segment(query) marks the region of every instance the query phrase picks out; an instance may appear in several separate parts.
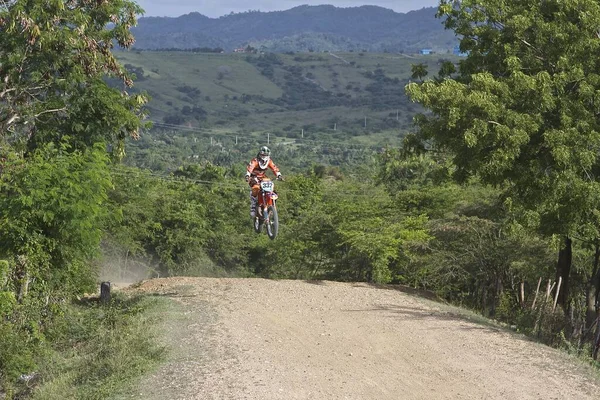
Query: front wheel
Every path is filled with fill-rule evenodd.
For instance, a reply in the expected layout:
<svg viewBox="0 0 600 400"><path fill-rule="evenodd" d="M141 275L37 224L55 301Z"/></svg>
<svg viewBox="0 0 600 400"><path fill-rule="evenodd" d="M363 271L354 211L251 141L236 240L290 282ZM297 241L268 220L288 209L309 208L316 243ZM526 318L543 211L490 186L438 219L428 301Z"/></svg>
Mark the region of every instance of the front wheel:
<svg viewBox="0 0 600 400"><path fill-rule="evenodd" d="M267 230L267 234L270 239L274 239L277 235L278 231L278 223L279 225L278 218L277 210L274 204L273 206L269 206L267 210L268 214L268 222L266 226Z"/></svg>

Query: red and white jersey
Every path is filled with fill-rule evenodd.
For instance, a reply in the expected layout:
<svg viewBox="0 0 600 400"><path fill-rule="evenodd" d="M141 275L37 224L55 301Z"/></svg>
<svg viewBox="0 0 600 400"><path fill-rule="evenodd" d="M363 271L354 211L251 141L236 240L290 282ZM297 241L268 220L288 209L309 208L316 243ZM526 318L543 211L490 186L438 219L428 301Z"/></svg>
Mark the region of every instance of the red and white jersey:
<svg viewBox="0 0 600 400"><path fill-rule="evenodd" d="M279 169L271 159L267 163L264 168L265 169L261 168L261 164L257 158L253 158L250 162L247 167L247 175L254 176L260 178L264 178L267 169L271 169L276 176L280 175Z"/></svg>

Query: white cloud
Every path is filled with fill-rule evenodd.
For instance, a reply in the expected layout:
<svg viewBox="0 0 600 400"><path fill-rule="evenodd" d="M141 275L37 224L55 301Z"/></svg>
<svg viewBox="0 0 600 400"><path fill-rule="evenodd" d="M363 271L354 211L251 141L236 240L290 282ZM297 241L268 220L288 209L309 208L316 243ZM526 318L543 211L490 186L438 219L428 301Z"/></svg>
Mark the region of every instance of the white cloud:
<svg viewBox="0 0 600 400"><path fill-rule="evenodd" d="M330 4L340 7L355 7L363 5L377 5L383 7L392 9L398 12L407 12L411 10L416 10L425 7L437 6L440 0L331 0L327 1L317 0L223 0L171 0L167 2L163 0L137 0L137 3L146 10L145 16L169 16L173 17L192 12L197 12L212 17L217 17L228 14L232 11L237 12L246 11L250 9L255 10L268 11L285 10L300 5L307 4L311 5Z"/></svg>

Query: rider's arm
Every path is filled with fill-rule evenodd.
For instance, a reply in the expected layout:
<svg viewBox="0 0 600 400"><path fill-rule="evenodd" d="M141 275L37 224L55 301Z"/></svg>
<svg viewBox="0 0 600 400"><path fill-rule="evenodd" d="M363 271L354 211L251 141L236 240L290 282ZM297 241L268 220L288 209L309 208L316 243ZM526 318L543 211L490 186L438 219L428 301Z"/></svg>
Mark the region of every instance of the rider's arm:
<svg viewBox="0 0 600 400"><path fill-rule="evenodd" d="M279 177L281 176L281 171L280 173L279 169L272 160L270 158L268 166L278 178Z"/></svg>
<svg viewBox="0 0 600 400"><path fill-rule="evenodd" d="M252 159L248 165L247 168L246 176L249 177L257 166L258 166L258 162L256 158L254 159Z"/></svg>

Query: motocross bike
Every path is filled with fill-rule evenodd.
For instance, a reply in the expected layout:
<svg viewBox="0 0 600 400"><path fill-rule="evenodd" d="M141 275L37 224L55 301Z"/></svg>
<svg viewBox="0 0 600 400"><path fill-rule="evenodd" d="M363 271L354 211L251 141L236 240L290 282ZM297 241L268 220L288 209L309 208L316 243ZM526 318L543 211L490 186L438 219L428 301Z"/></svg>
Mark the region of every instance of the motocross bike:
<svg viewBox="0 0 600 400"><path fill-rule="evenodd" d="M254 219L254 229L256 233L260 233L265 226L268 238L273 239L277 236L279 225L276 203L278 196L274 189L274 182L267 178L265 178L259 182L260 188L258 195L256 211L256 215Z"/></svg>

